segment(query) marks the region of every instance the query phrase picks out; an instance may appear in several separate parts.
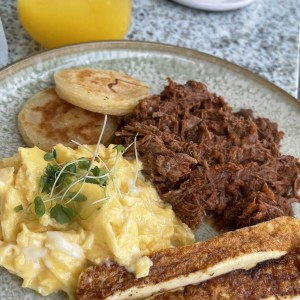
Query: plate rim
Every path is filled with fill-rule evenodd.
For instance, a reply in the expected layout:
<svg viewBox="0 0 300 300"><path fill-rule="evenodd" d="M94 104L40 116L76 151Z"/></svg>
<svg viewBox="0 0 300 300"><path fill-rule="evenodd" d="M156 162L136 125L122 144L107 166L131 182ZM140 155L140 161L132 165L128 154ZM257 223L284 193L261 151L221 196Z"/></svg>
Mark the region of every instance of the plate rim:
<svg viewBox="0 0 300 300"><path fill-rule="evenodd" d="M68 53L73 54L84 51L109 50L118 50L126 48L128 50L136 49L165 52L170 54L177 54L217 64L230 70L245 76L268 89L269 89L285 98L292 103L300 106L300 101L295 97L280 87L261 76L246 68L222 58L197 50L185 47L169 44L149 41L131 40L113 40L115 41L106 40L104 41L96 41L73 44L46 50L20 59L0 69L0 82L17 73L21 70L34 65L45 60L65 55Z"/></svg>
<svg viewBox="0 0 300 300"><path fill-rule="evenodd" d="M56 57L64 56L69 53L71 54L82 53L86 50L88 51L107 50L111 49L115 50L127 48L133 50L149 50L181 55L217 64L217 65L243 75L269 90L279 95L279 96L294 104L300 108L300 101L283 89L259 75L246 68L222 58L203 52L193 49L169 44L145 41L138 41L119 40L115 41L104 41L88 42L70 45L47 50L22 58L0 69L0 83L24 69L42 62L45 60L50 60ZM0 103L6 99L0 99ZM36 293L33 289L31 293ZM0 95L2 89L0 86ZM18 286L21 290L21 285ZM1 265L0 268L4 268ZM10 274L15 275L9 272Z"/></svg>

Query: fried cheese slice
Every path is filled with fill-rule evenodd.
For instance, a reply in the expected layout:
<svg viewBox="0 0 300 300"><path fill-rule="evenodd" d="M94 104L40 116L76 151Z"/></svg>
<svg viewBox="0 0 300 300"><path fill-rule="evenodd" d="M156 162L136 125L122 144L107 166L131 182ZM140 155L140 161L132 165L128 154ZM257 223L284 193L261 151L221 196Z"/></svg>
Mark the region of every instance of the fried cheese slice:
<svg viewBox="0 0 300 300"><path fill-rule="evenodd" d="M173 291L165 292L147 299L156 300L191 300L196 299L207 300L214 299L223 300L234 299L238 300L247 299L259 300L284 299L300 299L300 248L296 248L284 256L278 259L270 260L260 263L250 270L236 270L204 282L198 285L192 285Z"/></svg>
<svg viewBox="0 0 300 300"><path fill-rule="evenodd" d="M153 264L147 277L137 279L130 273L115 263L108 262L98 266L91 266L82 273L79 280L76 294L76 298L85 300L92 299L143 299L164 291L168 291L190 285L194 285L224 274L240 269L250 269L260 262L280 258L300 244L300 220L290 217L282 217L256 225L225 233L212 239L187 246L163 250L148 256Z"/></svg>

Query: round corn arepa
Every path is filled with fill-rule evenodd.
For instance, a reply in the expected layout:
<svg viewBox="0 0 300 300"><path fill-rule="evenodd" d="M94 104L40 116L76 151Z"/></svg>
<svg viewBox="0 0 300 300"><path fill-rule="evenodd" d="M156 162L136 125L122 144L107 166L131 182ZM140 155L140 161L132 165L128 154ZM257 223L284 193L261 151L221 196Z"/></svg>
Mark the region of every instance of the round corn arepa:
<svg viewBox="0 0 300 300"><path fill-rule="evenodd" d="M117 116L125 115L131 112L141 99L146 98L149 94L149 88L145 84L138 80L133 78L126 74L110 70L105 70L89 68L78 68L74 69L66 69L55 72L54 77L56 87L56 91L59 96L66 101L74 105L90 111Z"/></svg>
<svg viewBox="0 0 300 300"><path fill-rule="evenodd" d="M60 99L56 93L54 87L37 93L27 100L18 116L18 124L19 130L25 142L29 146L36 146L45 151L51 151L53 146L60 143L73 148L78 146L71 142L72 139L81 144L96 144L104 121L104 115L88 111L73 105ZM107 122L102 141L102 143L107 145L113 136L118 124L116 117L108 116Z"/></svg>

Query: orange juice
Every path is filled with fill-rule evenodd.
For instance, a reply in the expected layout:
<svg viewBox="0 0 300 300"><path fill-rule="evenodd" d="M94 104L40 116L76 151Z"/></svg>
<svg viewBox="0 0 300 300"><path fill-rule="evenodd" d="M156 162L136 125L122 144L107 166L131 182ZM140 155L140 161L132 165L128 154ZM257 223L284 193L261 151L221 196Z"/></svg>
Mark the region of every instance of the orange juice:
<svg viewBox="0 0 300 300"><path fill-rule="evenodd" d="M45 47L50 48L70 44L89 41L122 39L127 32L130 24L131 10L131 0L18 0L18 12L21 23L30 36Z"/></svg>

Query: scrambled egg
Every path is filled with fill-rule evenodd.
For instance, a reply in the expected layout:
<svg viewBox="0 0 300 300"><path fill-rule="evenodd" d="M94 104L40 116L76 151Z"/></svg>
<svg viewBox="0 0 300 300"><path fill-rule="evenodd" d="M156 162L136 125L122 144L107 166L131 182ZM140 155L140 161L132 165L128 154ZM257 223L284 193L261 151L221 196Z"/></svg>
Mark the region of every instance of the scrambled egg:
<svg viewBox="0 0 300 300"><path fill-rule="evenodd" d="M40 193L40 179L48 163L43 159L45 152L37 148L20 148L15 156L0 161L0 264L9 271L23 278L23 287L28 287L35 290L41 294L46 295L61 290L72 296L76 288L77 281L80 274L87 265L91 263L99 264L112 259L139 277L146 276L151 266L151 262L145 255L160 249L193 243L194 239L192 231L175 216L170 206L163 203L160 199L155 189L136 171L141 169L141 163L135 160L127 160L122 157L116 160L117 152L112 145L107 148L100 146L99 155L103 161L101 167L105 164L111 170L106 187L85 182L79 191L88 198L77 205L82 214L67 224L59 224L46 213L39 219L33 212L32 205L34 198ZM58 163L63 163L83 157L91 158L95 150L95 146L83 146L75 150L57 144L56 149ZM15 208L22 205L23 211L16 212Z"/></svg>

